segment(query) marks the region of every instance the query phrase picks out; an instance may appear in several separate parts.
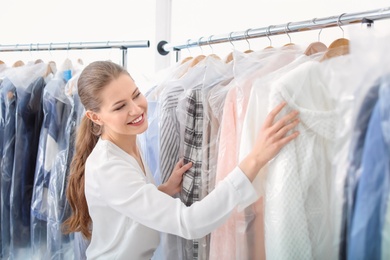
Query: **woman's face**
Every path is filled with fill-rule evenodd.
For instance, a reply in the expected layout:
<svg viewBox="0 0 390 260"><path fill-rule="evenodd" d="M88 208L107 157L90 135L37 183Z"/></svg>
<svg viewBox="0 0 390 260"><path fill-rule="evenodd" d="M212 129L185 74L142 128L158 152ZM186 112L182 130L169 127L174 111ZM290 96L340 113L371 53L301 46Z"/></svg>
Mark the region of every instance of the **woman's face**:
<svg viewBox="0 0 390 260"><path fill-rule="evenodd" d="M99 112L93 114L98 121L92 120L103 126L102 138L109 139L117 140L123 137L132 136L142 133L148 128L147 115L147 100L141 93L130 76L122 74L115 80L105 87L101 93L102 105Z"/></svg>

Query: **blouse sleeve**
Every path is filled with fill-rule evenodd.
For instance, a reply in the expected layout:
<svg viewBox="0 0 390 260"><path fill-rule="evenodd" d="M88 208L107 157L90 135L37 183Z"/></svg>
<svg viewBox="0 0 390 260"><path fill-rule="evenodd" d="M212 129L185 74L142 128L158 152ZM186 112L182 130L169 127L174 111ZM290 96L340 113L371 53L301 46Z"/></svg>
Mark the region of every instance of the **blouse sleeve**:
<svg viewBox="0 0 390 260"><path fill-rule="evenodd" d="M203 199L193 204L189 207L185 206L178 198L174 198L158 190L156 186L147 182L138 171L136 167L122 160L110 160L102 165L98 172L94 174L97 182L98 188L101 192L101 199L106 202L108 206L119 212L148 227L162 232L174 234L189 239L193 239L200 238L206 235L225 221L236 206L242 210L259 198L252 184L242 171L237 167L222 181L221 181L213 191Z"/></svg>

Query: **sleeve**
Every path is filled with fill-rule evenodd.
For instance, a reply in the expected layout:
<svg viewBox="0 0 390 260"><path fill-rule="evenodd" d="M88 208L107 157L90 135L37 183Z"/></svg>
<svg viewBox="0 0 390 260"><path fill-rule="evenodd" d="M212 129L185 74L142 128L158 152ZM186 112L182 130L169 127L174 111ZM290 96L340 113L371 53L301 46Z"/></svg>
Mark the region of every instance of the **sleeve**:
<svg viewBox="0 0 390 260"><path fill-rule="evenodd" d="M103 165L100 170L96 175L98 187L101 192L102 199L112 208L140 223L148 227L162 232L174 234L189 239L194 239L202 237L209 233L227 219L233 209L237 206L244 208L255 201L257 199L257 195L252 184L239 168L237 167L207 196L201 201L196 202L187 208L178 198L174 198L158 190L155 185L146 183L145 179L140 174L136 173L137 168L121 160L112 160Z"/></svg>

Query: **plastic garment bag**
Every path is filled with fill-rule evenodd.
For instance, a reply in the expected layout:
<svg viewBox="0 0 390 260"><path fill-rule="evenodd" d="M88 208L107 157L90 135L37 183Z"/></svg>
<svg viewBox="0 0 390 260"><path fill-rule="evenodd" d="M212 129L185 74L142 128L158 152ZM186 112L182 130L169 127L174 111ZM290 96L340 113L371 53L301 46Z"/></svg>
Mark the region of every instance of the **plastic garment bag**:
<svg viewBox="0 0 390 260"><path fill-rule="evenodd" d="M371 30L355 31L351 31L350 52L350 66L341 69L333 75L344 74L337 79L342 83L339 88L332 89L338 97L337 109L341 117L338 123L335 142L332 177L332 197L331 201L334 220L333 241L332 258L348 259L348 251L351 244L350 237L352 229L352 221L354 209L356 205L356 195L362 170L362 161L369 121L372 116L372 112L378 98L379 94L380 79L387 67L384 63L387 51L384 51L384 43L387 40L379 39ZM358 253L364 251L365 246L360 243Z"/></svg>
<svg viewBox="0 0 390 260"><path fill-rule="evenodd" d="M389 172L389 141L388 134L389 108L388 104L389 94L389 65L390 59L385 42L389 40L389 35L380 38L371 31L366 31L365 33L355 34L356 42L353 46L355 62L367 61L367 66L357 68L358 74L362 81L360 89L363 94L361 105L357 112L356 123L361 118L366 118L364 124L353 129L356 134L360 134L362 140L359 149L353 150L355 142L350 147L351 159L360 158L360 167L348 168L356 171L348 171L346 182L354 179L353 185L345 186L348 196L344 198L349 214L345 214L346 219L341 219L347 224L342 237L340 248L343 257L349 259L385 259L389 258L388 249L388 229L389 189L390 185ZM351 160L348 165L356 166L356 160ZM370 36L370 44L363 40Z"/></svg>
<svg viewBox="0 0 390 260"><path fill-rule="evenodd" d="M282 76L304 63L317 58L312 56L310 57L302 54L290 63L266 75L255 80L252 87L248 103L248 107L243 124L241 136L241 141L239 149L239 160L241 161L252 149L258 135L260 128L263 124L268 113L268 108L269 104L268 99L272 83ZM241 227L237 230L246 230L245 234L241 234L242 239L241 241L247 245L247 258L260 259L265 259L264 222L264 192L266 179L268 168L264 167L254 181L255 184L261 197L255 204L245 210L245 219L239 223Z"/></svg>
<svg viewBox="0 0 390 260"><path fill-rule="evenodd" d="M70 165L74 151L74 140L76 128L76 123L79 122L84 113L82 105L74 102L79 100L74 98L74 95L77 91L77 85L78 75L74 75L67 83L65 87L65 92L67 101L71 108L70 113L67 117L64 117L65 123L62 127L64 135L59 143L59 151L54 162L50 176L47 202L48 206L47 235L48 248L47 253L50 258L59 259L68 259L74 256L73 247L73 234L66 235L62 233L62 224L70 215L71 209L66 199L66 191L68 175L69 175Z"/></svg>
<svg viewBox="0 0 390 260"><path fill-rule="evenodd" d="M15 148L15 133L16 99L16 88L6 77L2 84L1 96L2 114L2 119L3 145L2 149L1 180L1 226L2 248L2 255L4 258L8 258L10 254L10 244L11 240L10 225L10 199L12 179L13 160Z"/></svg>
<svg viewBox="0 0 390 260"><path fill-rule="evenodd" d="M44 84L43 79L36 81L40 76L44 74L45 64L38 64L10 69L5 72L5 78L3 82L2 95L2 102L5 102L4 119L4 135L2 167L1 171L2 175L2 249L4 258L13 257L13 258L22 257L29 255L30 243L30 224L29 205L31 201L32 181L34 174L33 168L30 164L34 164L35 158L31 156L31 153L36 153L36 138L39 131L41 121L39 116L41 112L40 103L41 92ZM15 147L17 144L18 150Z"/></svg>
<svg viewBox="0 0 390 260"><path fill-rule="evenodd" d="M332 208L332 166L336 136L336 131L340 117L337 108L341 85L335 80L335 72L347 71L351 59L347 56L342 56L319 63L315 61L304 63L272 84L269 98L270 110L281 102L286 101L287 105L280 117L294 109L299 111L300 123L297 128L300 133L299 137L286 145L268 166L269 170L266 184L265 207L265 237L267 257L278 259L288 257L303 259L327 259L332 251L332 236L334 228Z"/></svg>
<svg viewBox="0 0 390 260"><path fill-rule="evenodd" d="M216 185L221 180L238 164L239 158L238 158L242 126L246 112L250 91L255 80L270 73L275 70L293 61L297 56L301 54L299 47L295 46L291 49L268 49L248 54L243 54L238 52L234 52L234 79L232 82L233 86L227 94L224 105L220 133L220 140L218 148L218 163L216 175ZM225 259L250 258L246 236L248 231L244 228L245 222L245 212L234 212L229 220L211 233L210 259L220 259L221 257Z"/></svg>
<svg viewBox="0 0 390 260"><path fill-rule="evenodd" d="M355 195L355 204L352 217L349 249L348 254L348 259L381 259L381 235L383 228L386 215L387 199L389 195L390 183L390 140L388 135L389 113L389 108L388 101L390 97L390 76L382 77L379 98L372 112L368 125L362 157L361 164L361 173ZM371 242L376 240L376 244Z"/></svg>
<svg viewBox="0 0 390 260"><path fill-rule="evenodd" d="M32 242L33 256L39 257L45 255L47 250L47 229L48 203L49 183L53 168L54 163L59 152L60 148L59 144L63 139L66 121L69 117L71 109L71 105L64 94L64 90L65 82L59 78L55 78L49 82L45 88L43 98L43 104L44 118L39 140L39 145L37 159L33 194L31 206Z"/></svg>
<svg viewBox="0 0 390 260"><path fill-rule="evenodd" d="M160 109L160 154L160 163L161 181L164 183L169 177L172 172L175 165L183 155L184 151L183 145L184 141L183 129L181 128L180 121L183 115L178 107L183 98L190 89L201 85L206 67L201 62L189 69L180 79L174 80L168 85L165 87L161 94ZM166 259L180 259L187 256L193 257L196 252L194 252L194 247L198 242L181 238L171 235L167 235L167 242L163 249Z"/></svg>
<svg viewBox="0 0 390 260"><path fill-rule="evenodd" d="M202 199L204 191L208 189L207 185L207 181L210 176L206 173L202 172L203 165L208 162L208 158L204 158L203 151L209 147L210 143L203 143L204 138L210 133L204 130L205 115L204 104L204 96L207 90L214 88L219 82L230 76L225 73L227 69L232 68L213 56L208 56L196 66L204 66L205 70L202 78L200 84L194 84L194 86L183 93L179 98L177 109L181 132L181 137L183 141L183 149L184 163L193 162L192 167L183 175L182 191L180 195L181 200L188 206ZM196 256L200 259L207 259L208 251L208 237L195 240L192 245L189 243L186 248L185 258L191 257L191 250L193 256Z"/></svg>

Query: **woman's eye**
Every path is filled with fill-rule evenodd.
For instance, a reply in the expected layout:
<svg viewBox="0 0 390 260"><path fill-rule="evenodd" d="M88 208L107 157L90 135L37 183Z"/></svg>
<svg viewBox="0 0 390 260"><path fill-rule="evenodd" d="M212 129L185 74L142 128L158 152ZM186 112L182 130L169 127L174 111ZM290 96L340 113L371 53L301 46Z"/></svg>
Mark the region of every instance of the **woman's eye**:
<svg viewBox="0 0 390 260"><path fill-rule="evenodd" d="M134 99L138 98L141 94L141 92L138 92L134 98Z"/></svg>
<svg viewBox="0 0 390 260"><path fill-rule="evenodd" d="M126 105L121 105L121 106L115 109L115 111L120 110Z"/></svg>

